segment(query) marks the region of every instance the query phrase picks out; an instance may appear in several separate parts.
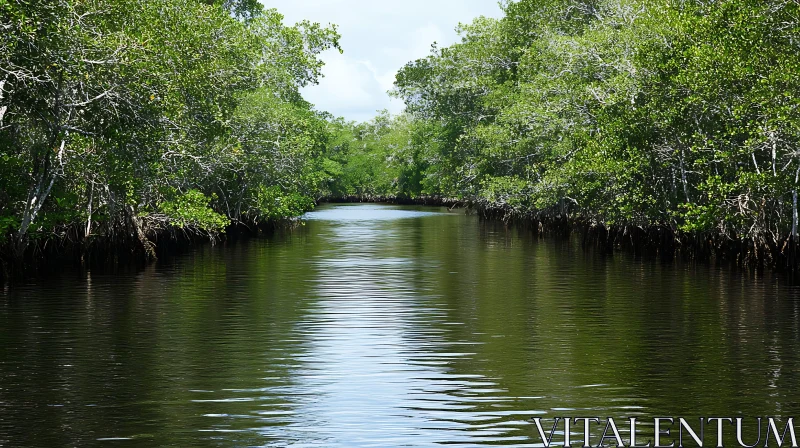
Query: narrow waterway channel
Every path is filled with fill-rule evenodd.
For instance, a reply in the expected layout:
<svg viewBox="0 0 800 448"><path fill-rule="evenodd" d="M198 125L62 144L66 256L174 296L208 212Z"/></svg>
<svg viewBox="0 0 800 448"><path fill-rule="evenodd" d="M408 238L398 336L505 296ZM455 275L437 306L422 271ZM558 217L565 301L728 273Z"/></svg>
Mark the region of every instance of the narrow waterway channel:
<svg viewBox="0 0 800 448"><path fill-rule="evenodd" d="M173 259L157 262L138 272L114 274L69 274L6 289L0 296L0 446L179 446L183 447L296 446L304 447L478 445L534 446L540 442L530 417L577 416L626 417L681 416L792 416L800 411L800 292L777 277L756 277L703 264L668 263L621 254L611 256L587 252L574 241L536 236L445 209L380 205L326 205L307 215L303 227L273 236L199 248Z"/></svg>

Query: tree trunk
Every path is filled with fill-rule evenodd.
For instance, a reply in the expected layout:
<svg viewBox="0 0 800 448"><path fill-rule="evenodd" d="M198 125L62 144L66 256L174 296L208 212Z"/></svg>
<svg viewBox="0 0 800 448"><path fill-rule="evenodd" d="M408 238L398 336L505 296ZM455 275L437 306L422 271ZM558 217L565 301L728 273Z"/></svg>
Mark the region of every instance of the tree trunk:
<svg viewBox="0 0 800 448"><path fill-rule="evenodd" d="M94 181L91 184L87 210L88 217L85 232L84 239L88 239L89 235L91 234L92 218L92 213L94 185Z"/></svg>
<svg viewBox="0 0 800 448"><path fill-rule="evenodd" d="M689 194L688 183L685 169L684 164L684 153L682 148L680 154L680 158L679 160L680 164L681 178L683 186L683 189L687 203L691 203Z"/></svg>
<svg viewBox="0 0 800 448"><path fill-rule="evenodd" d="M127 205L125 208L134 235L144 251L146 258L156 260L157 258L155 250L155 246L146 236L142 227L142 220L138 217L136 215L135 211L131 205Z"/></svg>
<svg viewBox="0 0 800 448"><path fill-rule="evenodd" d="M796 269L796 253L798 241L798 211L797 207L798 195L796 187L792 192L793 197L792 220L792 228L789 240L788 257L788 263L791 269Z"/></svg>
<svg viewBox="0 0 800 448"><path fill-rule="evenodd" d="M15 246L15 258L20 259L23 257L29 241L28 234L30 227L34 222L45 201L49 195L56 179L58 173L52 172L49 153L45 158L39 178L35 185L31 187L26 204L19 230L17 236ZM62 140L57 156L60 163L63 161L63 154L66 141Z"/></svg>
<svg viewBox="0 0 800 448"><path fill-rule="evenodd" d="M793 191L793 219L792 230L791 234L793 239L797 239L798 215L797 205L798 195L796 187Z"/></svg>
<svg viewBox="0 0 800 448"><path fill-rule="evenodd" d="M3 80L0 80L0 104L1 104L4 99L5 95L5 91L4 89L6 81L5 77ZM0 127L1 129L3 126L3 122L4 116L7 110L7 105L0 105ZM6 75L6 79L7 77L9 75Z"/></svg>

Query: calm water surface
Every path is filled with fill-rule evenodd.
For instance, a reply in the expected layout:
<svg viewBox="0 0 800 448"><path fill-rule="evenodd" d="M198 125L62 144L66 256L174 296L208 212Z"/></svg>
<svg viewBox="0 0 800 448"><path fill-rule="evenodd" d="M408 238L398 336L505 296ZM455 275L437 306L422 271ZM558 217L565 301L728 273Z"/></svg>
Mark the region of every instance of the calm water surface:
<svg viewBox="0 0 800 448"><path fill-rule="evenodd" d="M585 252L576 242L535 238L532 234L443 209L366 205L325 206L306 216L306 225L285 234L216 246L202 246L183 256L149 265L144 271L121 274L66 274L52 280L6 289L0 296L0 447L110 446L244 447L255 446L346 447L536 445L539 441L530 417L577 416L797 416L800 412L800 294L778 278L749 276L708 266L667 264L616 253L613 257Z"/></svg>

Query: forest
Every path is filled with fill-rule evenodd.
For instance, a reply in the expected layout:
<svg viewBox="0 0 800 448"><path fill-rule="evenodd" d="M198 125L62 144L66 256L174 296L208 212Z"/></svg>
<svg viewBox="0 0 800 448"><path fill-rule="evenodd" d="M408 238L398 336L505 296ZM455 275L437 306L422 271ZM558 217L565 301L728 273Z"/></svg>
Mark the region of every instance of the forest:
<svg viewBox="0 0 800 448"><path fill-rule="evenodd" d="M4 266L16 265L62 250L84 255L94 252L137 252L141 258L155 256L156 238L162 235L215 237L231 224L249 225L299 214L310 207L320 186L327 125L324 117L300 96L299 89L318 80L322 66L318 53L339 46L337 29L306 22L287 27L278 11L265 9L255 0L112 0L64 0L44 1L0 0L3 33L0 42L0 233Z"/></svg>
<svg viewBox="0 0 800 448"><path fill-rule="evenodd" d="M742 265L779 267L796 266L794 255L798 231L797 189L800 178L800 3L795 0L525 0L503 3L504 16L500 20L481 18L460 27L461 43L432 50L430 56L407 64L399 71L392 94L404 100L407 112L397 117L380 116L370 123L341 126L340 137L356 134L360 143L345 150L347 163L335 191L371 195L437 195L460 199L491 216L532 221L546 228L579 230L606 247L629 246L670 255L680 250L691 255L720 256ZM374 168L375 161L383 161L386 167Z"/></svg>
<svg viewBox="0 0 800 448"><path fill-rule="evenodd" d="M798 229L797 190L800 180L800 3L796 0L527 0L501 2L503 18L480 18L459 26L461 41L449 47L432 46L430 55L401 67L391 94L405 101L406 112L395 116L383 112L367 123L353 123L316 109L299 92L324 74L320 52L339 48L337 27L305 22L287 26L278 11L264 9L256 0L50 0L46 1L0 0L0 259L5 270L63 251L79 255L122 252L153 258L160 239L190 236L214 239L233 226L251 227L300 215L320 200L336 198L452 198L488 216L533 221L542 227L581 229L608 246L643 245L662 252L687 247L698 253L729 257L742 264L793 266Z"/></svg>

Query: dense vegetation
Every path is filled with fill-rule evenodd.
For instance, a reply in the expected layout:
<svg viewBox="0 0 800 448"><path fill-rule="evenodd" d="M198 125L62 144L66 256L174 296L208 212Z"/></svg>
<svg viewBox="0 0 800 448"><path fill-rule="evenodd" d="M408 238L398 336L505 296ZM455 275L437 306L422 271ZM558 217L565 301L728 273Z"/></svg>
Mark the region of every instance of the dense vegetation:
<svg viewBox="0 0 800 448"><path fill-rule="evenodd" d="M298 88L317 81L322 69L319 52L339 45L336 29L306 22L286 27L277 11L263 9L257 0L50 0L44 1L0 0L0 259L5 267L60 246L86 253L98 246L152 256L156 237L166 231L213 236L233 222L247 225L298 214L312 205L325 177L322 169L327 123L300 95Z"/></svg>
<svg viewBox="0 0 800 448"><path fill-rule="evenodd" d="M434 130L425 120L417 120L406 114L391 116L385 110L369 121L364 123L347 122L342 119L330 120L329 125L329 138L326 156L326 173L329 180L325 192L331 198L387 199L398 197L416 198L426 194L437 194L438 190L427 191L423 183L423 176L430 163L429 151L433 144Z"/></svg>
<svg viewBox="0 0 800 448"><path fill-rule="evenodd" d="M393 94L406 101L406 112L396 117L383 112L368 123L351 123L314 110L298 92L321 76L320 51L339 47L337 30L306 22L286 27L278 11L262 9L257 0L50 0L42 2L0 0L0 260L4 265L66 246L86 254L94 248L126 248L150 256L159 235L177 233L213 236L232 224L251 225L297 215L323 197L404 197L441 196L473 203L480 210L552 224L598 229L605 239L625 235L670 245L689 244L735 255L740 261L783 262L794 248L798 231L797 188L800 178L800 4L795 0L524 0L504 2L502 19L481 18L460 27L461 42L406 65L398 73Z"/></svg>
<svg viewBox="0 0 800 448"><path fill-rule="evenodd" d="M341 179L340 189L382 194L438 194L470 200L481 208L542 221L566 220L619 235L640 235L646 239L703 245L712 251L733 253L742 261L776 262L784 260L797 235L797 190L800 173L800 5L796 0L522 0L503 4L505 15L500 20L481 18L461 27L462 41L447 48L434 48L430 56L407 64L397 75L395 94L407 103L406 115L392 119L380 117L370 124L346 127L343 134L356 133L360 145L350 149L352 166ZM372 160L382 160L388 169L364 168Z"/></svg>

